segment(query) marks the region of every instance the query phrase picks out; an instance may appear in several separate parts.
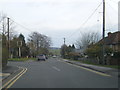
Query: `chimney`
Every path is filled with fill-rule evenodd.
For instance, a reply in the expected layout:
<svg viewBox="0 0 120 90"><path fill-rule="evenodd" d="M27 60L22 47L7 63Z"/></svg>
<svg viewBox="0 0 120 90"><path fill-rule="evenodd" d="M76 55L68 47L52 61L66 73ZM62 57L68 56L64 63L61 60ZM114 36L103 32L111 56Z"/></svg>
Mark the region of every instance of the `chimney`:
<svg viewBox="0 0 120 90"><path fill-rule="evenodd" d="M110 37L112 33L110 32L108 32L108 37Z"/></svg>

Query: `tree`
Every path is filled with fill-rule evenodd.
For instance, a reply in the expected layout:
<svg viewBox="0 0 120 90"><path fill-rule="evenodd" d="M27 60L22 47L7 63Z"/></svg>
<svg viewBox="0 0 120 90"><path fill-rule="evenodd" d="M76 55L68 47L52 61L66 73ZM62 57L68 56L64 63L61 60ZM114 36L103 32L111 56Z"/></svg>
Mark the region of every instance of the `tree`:
<svg viewBox="0 0 120 90"><path fill-rule="evenodd" d="M6 30L5 32L7 24L6 23L5 19L6 15L2 13L0 13L0 47L1 53L0 51L1 56L0 54L1 58L1 61L0 62L2 62L2 67L5 67L7 65L8 55L9 55L8 52L7 39L6 34L5 36L6 32Z"/></svg>
<svg viewBox="0 0 120 90"><path fill-rule="evenodd" d="M6 34L7 26L6 14L2 13L0 13L0 29L1 33L5 35Z"/></svg>
<svg viewBox="0 0 120 90"><path fill-rule="evenodd" d="M74 43L72 46L73 49L75 49Z"/></svg>
<svg viewBox="0 0 120 90"><path fill-rule="evenodd" d="M28 56L29 54L29 49L25 42L25 38L23 34L20 34L18 38L18 41L21 42L21 47L20 45L21 51L21 56L24 57Z"/></svg>
<svg viewBox="0 0 120 90"><path fill-rule="evenodd" d="M6 42L6 37L3 33L2 36L2 67L5 67L7 65L8 55L7 42L6 44L7 40Z"/></svg>
<svg viewBox="0 0 120 90"><path fill-rule="evenodd" d="M100 40L100 34L97 32L86 32L88 33L83 33L81 37L77 40L76 44L80 49L83 48L84 50L90 46L92 44L94 44Z"/></svg>
<svg viewBox="0 0 120 90"><path fill-rule="evenodd" d="M85 52L89 57L90 58L97 58L98 59L98 63L102 64L103 63L102 60L102 45L97 43L98 44L95 44L86 49ZM112 49L106 46L105 49L105 54L106 56L110 56L113 51Z"/></svg>
<svg viewBox="0 0 120 90"><path fill-rule="evenodd" d="M0 13L0 28L1 34L5 35L6 36L6 40L7 44L9 44L7 47L12 47L10 46L11 44L11 40L12 40L16 33L14 30L15 27L12 20L9 19L9 32L8 31L8 20L6 19L8 19L6 14L2 13ZM11 51L12 49L11 48L8 50L9 54L8 52L9 56L11 55ZM8 41L8 36L7 35L9 34L9 39L10 41ZM7 48L7 49L8 49L9 48ZM10 52L9 51L10 49Z"/></svg>
<svg viewBox="0 0 120 90"><path fill-rule="evenodd" d="M39 33L37 32L33 32L29 35L28 42L28 43L30 50L31 55L37 56L35 55L43 53L45 54L48 54L49 53L48 50L51 44L51 40L50 37L47 36Z"/></svg>
<svg viewBox="0 0 120 90"><path fill-rule="evenodd" d="M67 45L65 44L61 46L61 51L60 52L62 57L65 58L66 58L67 52Z"/></svg>
<svg viewBox="0 0 120 90"><path fill-rule="evenodd" d="M18 56L18 47L17 42L19 41L17 36L14 36L12 40L10 40L10 46L11 58L17 58Z"/></svg>
<svg viewBox="0 0 120 90"><path fill-rule="evenodd" d="M10 40L10 48L11 58L15 58L19 57L19 47L21 52L21 57L25 57L29 55L29 49L27 45L26 46L25 38L23 34L19 34L19 36L14 36L12 40Z"/></svg>

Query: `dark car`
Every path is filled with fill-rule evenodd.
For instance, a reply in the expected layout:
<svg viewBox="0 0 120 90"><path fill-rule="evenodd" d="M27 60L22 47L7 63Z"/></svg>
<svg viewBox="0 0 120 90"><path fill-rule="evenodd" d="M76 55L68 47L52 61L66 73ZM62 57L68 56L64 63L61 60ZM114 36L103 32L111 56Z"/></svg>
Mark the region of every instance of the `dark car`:
<svg viewBox="0 0 120 90"><path fill-rule="evenodd" d="M45 61L46 60L46 56L43 54L39 55L38 54L37 59L38 61L43 60Z"/></svg>

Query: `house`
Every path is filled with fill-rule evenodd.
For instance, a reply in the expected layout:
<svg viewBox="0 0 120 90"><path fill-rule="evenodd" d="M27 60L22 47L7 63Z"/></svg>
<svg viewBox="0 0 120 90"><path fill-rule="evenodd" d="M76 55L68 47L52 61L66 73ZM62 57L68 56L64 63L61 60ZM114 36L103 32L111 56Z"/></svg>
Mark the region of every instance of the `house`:
<svg viewBox="0 0 120 90"><path fill-rule="evenodd" d="M107 37L104 38L104 41L105 45L113 49L113 51L118 51L116 52L120 51L120 31L118 31L113 33L109 32ZM103 41L103 39L98 42L100 43L104 42Z"/></svg>
<svg viewBox="0 0 120 90"><path fill-rule="evenodd" d="M104 38L105 47L106 46L112 48L112 49L114 53L112 56L114 55L114 57L107 57L106 61L107 63L107 64L111 65L109 64L114 65L120 65L119 57L120 53L120 31L118 31L113 33L109 32L107 37ZM103 39L98 42L99 43L103 43ZM116 55L115 53L116 51Z"/></svg>

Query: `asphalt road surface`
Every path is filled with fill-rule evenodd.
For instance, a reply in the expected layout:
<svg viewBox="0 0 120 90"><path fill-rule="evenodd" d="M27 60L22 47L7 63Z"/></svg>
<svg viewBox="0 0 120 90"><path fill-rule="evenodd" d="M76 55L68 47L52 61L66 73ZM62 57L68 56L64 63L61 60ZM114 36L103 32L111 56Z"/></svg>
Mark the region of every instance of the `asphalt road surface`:
<svg viewBox="0 0 120 90"><path fill-rule="evenodd" d="M86 70L80 67L70 64L67 63L57 58L50 58L45 61L36 61L18 62L9 62L10 65L14 65L18 66L25 67L27 68L27 72L20 77L10 88L118 88L118 79L116 77L106 76L101 75L97 73L92 72L88 70Z"/></svg>

